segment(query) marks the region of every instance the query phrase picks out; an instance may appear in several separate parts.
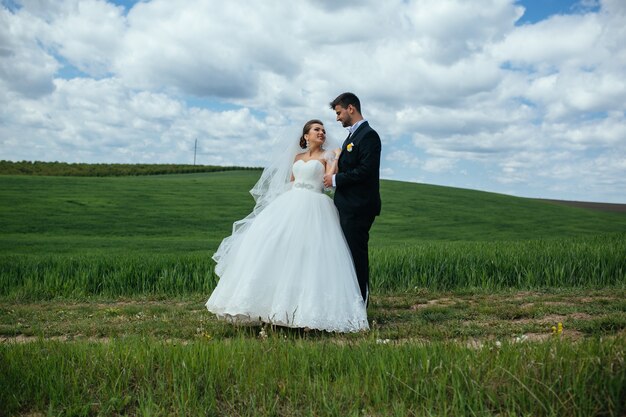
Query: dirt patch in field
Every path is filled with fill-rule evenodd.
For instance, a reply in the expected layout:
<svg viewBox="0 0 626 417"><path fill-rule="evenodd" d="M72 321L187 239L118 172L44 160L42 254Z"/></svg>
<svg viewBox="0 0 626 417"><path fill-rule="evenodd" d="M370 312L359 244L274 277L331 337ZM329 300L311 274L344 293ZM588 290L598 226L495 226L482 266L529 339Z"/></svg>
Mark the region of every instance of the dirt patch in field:
<svg viewBox="0 0 626 417"><path fill-rule="evenodd" d="M14 344L31 343L36 342L41 340L46 341L58 341L62 342L81 341L86 341L98 343L107 343L112 339L105 337L93 337L71 336L67 335L42 337L36 336L17 335L15 336L0 336L0 343L16 343Z"/></svg>
<svg viewBox="0 0 626 417"><path fill-rule="evenodd" d="M618 297L613 297L599 296L595 297L591 296L592 297L584 297L578 298L578 302L588 303L597 302L610 302L614 301L618 299Z"/></svg>
<svg viewBox="0 0 626 417"><path fill-rule="evenodd" d="M465 340L458 340L470 349L480 349L489 347L491 349L497 349L501 347L503 343L518 344L524 343L541 342L547 341L551 339L556 338L572 341L577 341L583 339L584 335L580 332L576 331L569 331L569 332L558 335L546 332L540 333L526 333L522 335L505 338L493 338L481 339L473 338Z"/></svg>
<svg viewBox="0 0 626 417"><path fill-rule="evenodd" d="M552 314L539 318L534 319L532 318L525 318L513 320L515 323L520 324L536 323L546 325L557 325L558 322L565 324L571 319L582 320L590 320L594 317L586 313L578 312L565 315Z"/></svg>
<svg viewBox="0 0 626 417"><path fill-rule="evenodd" d="M14 336L0 336L0 344L19 344L32 343L40 341L50 341L69 342L67 343L76 342L105 343L109 343L115 338L107 337L85 337L81 335L75 336L61 335L63 336L52 336L44 337L20 335ZM164 343L176 345L187 345L191 340L182 339L168 338L161 341Z"/></svg>
<svg viewBox="0 0 626 417"><path fill-rule="evenodd" d="M511 300L519 301L522 300L528 299L528 298L541 296L541 294L537 292L523 291L521 291L510 297Z"/></svg>
<svg viewBox="0 0 626 417"><path fill-rule="evenodd" d="M421 309L429 307L438 306L448 306L456 304L458 301L454 299L450 298L440 298L436 299L430 300L425 303L418 303L411 306L410 309L415 311Z"/></svg>
<svg viewBox="0 0 626 417"><path fill-rule="evenodd" d="M584 334L578 331L570 329L565 329L561 334L557 335L550 333L525 333L522 340L535 341L543 341L548 340L555 337L568 340L575 341L584 338Z"/></svg>
<svg viewBox="0 0 626 417"><path fill-rule="evenodd" d="M540 304L547 306L571 306L572 304L571 302L557 301L544 301Z"/></svg>
<svg viewBox="0 0 626 417"><path fill-rule="evenodd" d="M551 314L550 314L545 316L540 319L536 320L539 323L552 323L557 324L555 323L566 321L568 316L567 315Z"/></svg>
<svg viewBox="0 0 626 417"><path fill-rule="evenodd" d="M112 308L120 308L132 306L132 307L141 306L159 306L163 305L179 307L197 304L193 301L178 301L174 302L157 300L135 301L124 301L105 303L81 303L71 304L71 306L94 306L101 309ZM198 303L201 307L204 303Z"/></svg>

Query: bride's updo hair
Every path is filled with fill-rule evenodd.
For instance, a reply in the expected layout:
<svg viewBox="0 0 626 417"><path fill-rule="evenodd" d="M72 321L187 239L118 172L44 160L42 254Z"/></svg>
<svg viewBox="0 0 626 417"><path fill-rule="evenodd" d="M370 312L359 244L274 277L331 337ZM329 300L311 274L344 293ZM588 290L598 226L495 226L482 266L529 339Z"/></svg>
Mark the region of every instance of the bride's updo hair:
<svg viewBox="0 0 626 417"><path fill-rule="evenodd" d="M323 122L317 119L313 119L306 122L306 123L303 128L303 132L300 138L300 143L299 141L300 146L302 149L306 149L307 147L306 141L304 137L304 135L308 133L311 128L313 124L319 124L323 126Z"/></svg>

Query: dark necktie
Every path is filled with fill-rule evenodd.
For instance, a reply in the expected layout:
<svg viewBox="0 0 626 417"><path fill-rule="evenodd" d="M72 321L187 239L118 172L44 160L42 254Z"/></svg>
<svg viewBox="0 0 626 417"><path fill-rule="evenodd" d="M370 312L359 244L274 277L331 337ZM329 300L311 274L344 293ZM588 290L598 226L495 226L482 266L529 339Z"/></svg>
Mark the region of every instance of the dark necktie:
<svg viewBox="0 0 626 417"><path fill-rule="evenodd" d="M349 132L349 133L342 146L343 149L344 147L344 150L349 142L349 140L352 134L352 132Z"/></svg>

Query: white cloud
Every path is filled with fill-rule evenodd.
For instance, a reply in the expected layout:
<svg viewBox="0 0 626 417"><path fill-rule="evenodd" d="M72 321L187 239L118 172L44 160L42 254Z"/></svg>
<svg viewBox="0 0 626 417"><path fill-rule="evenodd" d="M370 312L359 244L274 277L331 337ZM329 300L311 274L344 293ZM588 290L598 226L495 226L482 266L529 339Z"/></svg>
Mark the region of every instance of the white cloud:
<svg viewBox="0 0 626 417"><path fill-rule="evenodd" d="M161 0L141 1L128 10L100 0L21 0L20 7L0 8L0 153L7 159L140 162L191 162L194 140L199 139L199 163L260 165L272 140L294 134L309 118L322 118L331 138L342 140L346 132L336 123L327 103L342 91L355 91L362 100L365 115L382 136L384 150L381 173L387 178L409 178L498 191L502 183L518 194L529 192L523 184L534 184L532 194L553 198L564 196L626 202L624 155L626 151L626 6L622 0L602 0L599 11L589 12L596 4L579 3L571 15L557 15L534 24L514 25L524 11L515 0L487 0L481 7L459 0L370 0L354 4L326 1L289 2L270 0L253 4L212 0L182 2Z"/></svg>
<svg viewBox="0 0 626 417"><path fill-rule="evenodd" d="M383 168L382 170L381 168L380 174L381 178L388 179L393 179L395 172L392 168Z"/></svg>
<svg viewBox="0 0 626 417"><path fill-rule="evenodd" d="M128 26L119 53L113 63L114 70L127 84L137 88L175 90L182 93L200 96L215 96L230 99L253 97L258 92L259 74L263 71L291 75L298 70L298 59L291 52L298 49L296 39L285 34L289 32L289 12L293 7L276 7L277 3L257 3L255 7L243 9L240 3L210 1L196 2L183 7L177 2L156 0L151 2L137 4L128 14ZM273 23L277 19L287 23L287 27Z"/></svg>
<svg viewBox="0 0 626 417"><path fill-rule="evenodd" d="M0 14L0 84L3 92L12 91L32 97L36 97L50 93L53 89L53 77L60 65L45 49L41 48L35 35L41 30L42 22L27 13L20 13L16 16L12 15L7 9L1 8Z"/></svg>
<svg viewBox="0 0 626 417"><path fill-rule="evenodd" d="M448 158L431 158L426 160L423 166L424 171L436 173L447 171L451 170L455 165L455 160Z"/></svg>
<svg viewBox="0 0 626 417"><path fill-rule="evenodd" d="M587 64L596 57L583 54L591 52L602 34L601 22L595 14L587 15L558 15L533 25L526 25L508 33L504 41L493 46L492 54L501 62L509 62L516 66L527 66L535 67L540 70L545 69L549 71L564 64Z"/></svg>
<svg viewBox="0 0 626 417"><path fill-rule="evenodd" d="M14 98L13 105L6 115L6 122L0 129L3 148L11 149L15 160L30 160L33 153L39 154L45 159L61 160L75 162L85 161L100 162L192 162L194 141L199 138L200 157L197 162L207 164L242 164L260 166L258 148L271 142L264 121L257 118L247 109L228 111L211 111L203 109L185 107L182 103L161 93L137 92L128 91L118 79L95 80L78 78L71 80L56 80L55 91L43 99Z"/></svg>
<svg viewBox="0 0 626 417"><path fill-rule="evenodd" d="M84 0L78 2L71 8L55 18L51 23L50 40L60 55L80 70L92 76L101 77L109 73L112 60L122 45L122 37L125 31L125 24L122 8L114 6L102 0Z"/></svg>
<svg viewBox="0 0 626 417"><path fill-rule="evenodd" d="M410 152L400 150L396 150L388 154L385 159L390 162L396 164L394 163L399 163L407 167L413 168L417 168L420 164L420 160Z"/></svg>

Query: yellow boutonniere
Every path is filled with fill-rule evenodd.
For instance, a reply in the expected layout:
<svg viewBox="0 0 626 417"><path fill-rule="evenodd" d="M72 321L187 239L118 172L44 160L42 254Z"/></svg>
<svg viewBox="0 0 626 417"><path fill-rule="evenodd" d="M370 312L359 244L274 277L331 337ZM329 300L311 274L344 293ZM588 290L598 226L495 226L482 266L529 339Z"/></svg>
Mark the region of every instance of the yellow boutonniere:
<svg viewBox="0 0 626 417"><path fill-rule="evenodd" d="M353 143L349 143L346 148L348 152L352 152L354 145Z"/></svg>

